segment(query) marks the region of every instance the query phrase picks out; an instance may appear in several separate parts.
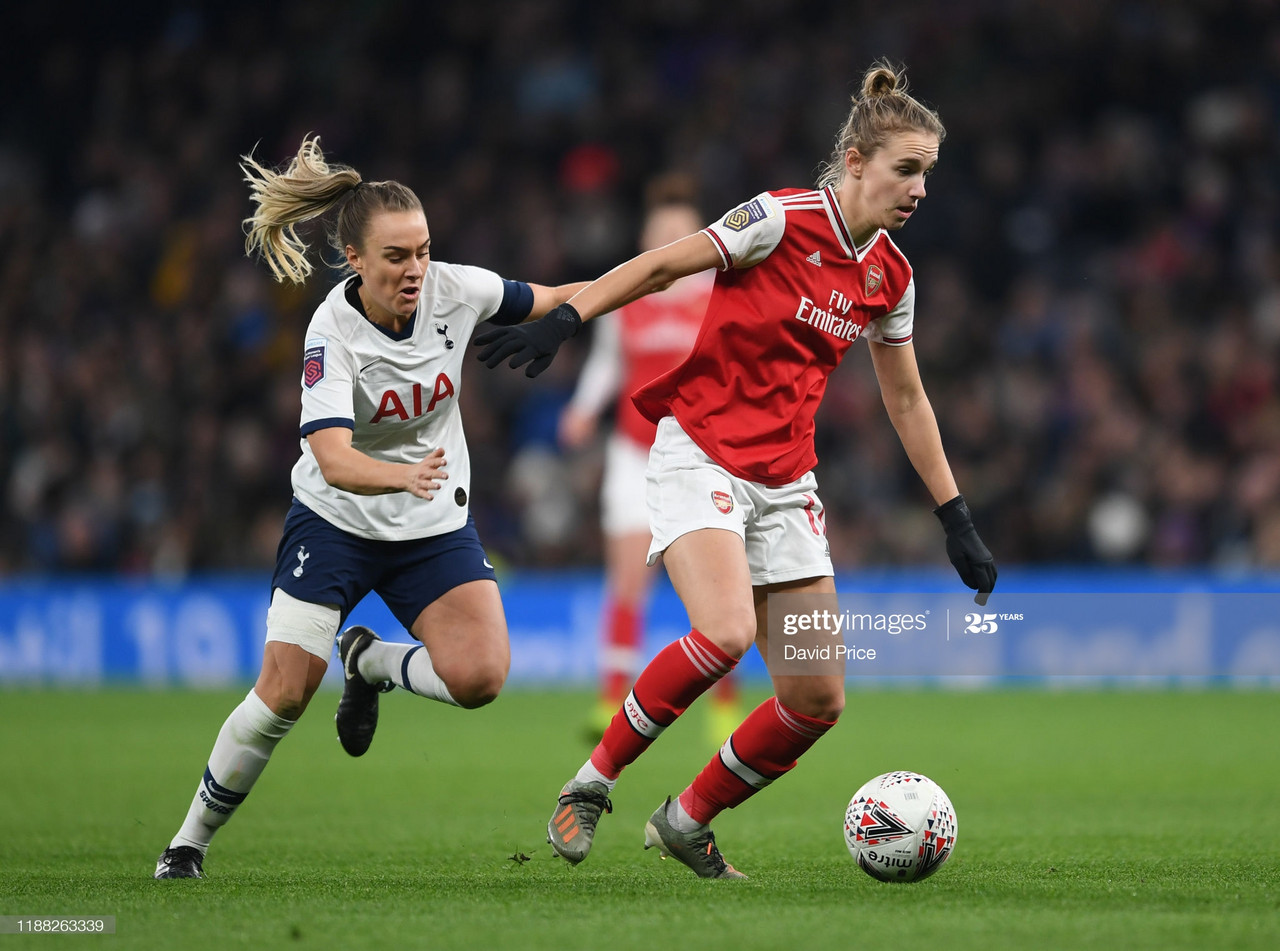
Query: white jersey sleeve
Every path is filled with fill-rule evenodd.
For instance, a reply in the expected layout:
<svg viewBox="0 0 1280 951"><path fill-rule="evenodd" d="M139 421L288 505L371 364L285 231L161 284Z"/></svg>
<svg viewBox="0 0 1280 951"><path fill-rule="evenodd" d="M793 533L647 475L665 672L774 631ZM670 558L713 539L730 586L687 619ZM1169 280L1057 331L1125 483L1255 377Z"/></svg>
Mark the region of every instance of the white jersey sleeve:
<svg viewBox="0 0 1280 951"><path fill-rule="evenodd" d="M484 268L466 265L452 265L448 289L444 295L445 300L452 298L458 302L464 302L475 311L477 323L486 321L497 313L504 303L504 281L497 273Z"/></svg>
<svg viewBox="0 0 1280 951"><path fill-rule="evenodd" d="M703 230L714 242L721 256L722 262L721 270L749 268L763 261L778 245L783 237L786 221L784 210L775 198L767 193L763 193L727 213L724 217Z"/></svg>
<svg viewBox="0 0 1280 951"><path fill-rule="evenodd" d="M590 349L570 404L577 412L596 417L618 392L623 373L621 338L616 315L610 314L596 319L593 325L593 335Z"/></svg>
<svg viewBox="0 0 1280 951"><path fill-rule="evenodd" d="M357 374L354 355L350 343L332 320L326 320L326 315L317 317L309 327L305 343L302 388L301 436L326 428L338 426L354 429L353 383Z"/></svg>
<svg viewBox="0 0 1280 951"><path fill-rule="evenodd" d="M867 339L892 346L902 346L911 341L913 336L915 293L914 278L911 278L899 302L889 313L871 322L864 335Z"/></svg>

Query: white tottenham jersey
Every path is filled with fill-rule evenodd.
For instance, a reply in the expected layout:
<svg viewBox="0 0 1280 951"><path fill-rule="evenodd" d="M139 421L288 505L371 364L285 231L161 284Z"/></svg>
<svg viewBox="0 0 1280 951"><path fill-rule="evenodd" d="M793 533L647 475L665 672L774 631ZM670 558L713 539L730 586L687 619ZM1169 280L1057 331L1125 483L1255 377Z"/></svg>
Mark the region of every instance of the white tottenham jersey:
<svg viewBox="0 0 1280 951"><path fill-rule="evenodd" d="M491 270L432 261L427 269L417 310L401 335L372 324L347 298L359 278L350 278L335 286L314 314L306 332L302 386L301 457L291 472L294 494L303 504L341 529L361 537L385 540L415 539L442 534L462 527L467 522L470 487L470 464L459 407L463 358L475 325L495 315L503 305L507 283ZM443 446L448 477L429 501L405 492L366 496L337 489L326 482L305 436L326 427L352 428L352 447L373 458L392 463L414 463Z"/></svg>

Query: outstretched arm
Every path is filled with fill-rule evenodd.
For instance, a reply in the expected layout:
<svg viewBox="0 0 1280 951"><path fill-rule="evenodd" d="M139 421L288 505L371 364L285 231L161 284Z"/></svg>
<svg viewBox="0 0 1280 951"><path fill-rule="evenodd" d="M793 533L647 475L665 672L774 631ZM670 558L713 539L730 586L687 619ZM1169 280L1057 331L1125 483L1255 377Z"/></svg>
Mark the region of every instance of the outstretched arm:
<svg viewBox="0 0 1280 951"><path fill-rule="evenodd" d="M549 286L534 284L528 284L533 292L533 306L525 322L540 318L556 307L566 302L574 295L589 286L590 282L583 281L556 286Z"/></svg>
<svg viewBox="0 0 1280 951"><path fill-rule="evenodd" d="M700 231L662 247L642 253L608 272L571 297L568 302L584 321L614 310L643 296L663 289L681 277L720 266L723 261L711 238Z"/></svg>
<svg viewBox="0 0 1280 951"><path fill-rule="evenodd" d="M492 369L505 360L512 369L527 364L526 376L535 377L548 367L562 343L576 334L583 321L611 311L647 294L664 288L679 278L720 265L721 258L711 239L700 232L657 249L645 252L615 268L573 295L567 303L560 304L540 319L509 327L495 327L475 336L472 342L482 348L477 358Z"/></svg>

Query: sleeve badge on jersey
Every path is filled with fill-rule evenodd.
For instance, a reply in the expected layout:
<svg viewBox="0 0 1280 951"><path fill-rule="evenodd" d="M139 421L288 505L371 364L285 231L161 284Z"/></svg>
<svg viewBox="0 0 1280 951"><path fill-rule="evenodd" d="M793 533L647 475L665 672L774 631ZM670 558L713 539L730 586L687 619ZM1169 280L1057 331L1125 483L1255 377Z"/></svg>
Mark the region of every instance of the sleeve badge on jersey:
<svg viewBox="0 0 1280 951"><path fill-rule="evenodd" d="M773 210L768 204L758 199L754 199L728 213L723 220L724 227L735 232L741 232L750 225L773 216Z"/></svg>
<svg viewBox="0 0 1280 951"><path fill-rule="evenodd" d="M865 282L865 295L869 297L875 294L882 284L884 275L882 269L878 266L873 264L868 267Z"/></svg>
<svg viewBox="0 0 1280 951"><path fill-rule="evenodd" d="M303 379L304 386L310 390L325 377L325 361L326 341L308 341L304 352Z"/></svg>

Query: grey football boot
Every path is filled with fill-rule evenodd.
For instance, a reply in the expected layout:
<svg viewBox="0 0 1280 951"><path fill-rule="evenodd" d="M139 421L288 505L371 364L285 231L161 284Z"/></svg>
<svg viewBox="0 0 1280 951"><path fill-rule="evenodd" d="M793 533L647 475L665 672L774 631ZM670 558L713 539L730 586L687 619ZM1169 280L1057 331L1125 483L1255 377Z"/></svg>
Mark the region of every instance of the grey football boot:
<svg viewBox="0 0 1280 951"><path fill-rule="evenodd" d="M671 806L671 797L652 814L645 827L645 849L659 847L661 858L673 857L691 869L701 878L746 879L746 875L738 871L726 861L716 845L714 833L708 828L692 833L685 833L673 828L668 817L668 811Z"/></svg>
<svg viewBox="0 0 1280 951"><path fill-rule="evenodd" d="M600 782L580 783L572 779L561 791L556 808L548 825L548 841L556 852L572 864L576 865L586 858L591 848L597 823L602 814L613 812L608 787Z"/></svg>

